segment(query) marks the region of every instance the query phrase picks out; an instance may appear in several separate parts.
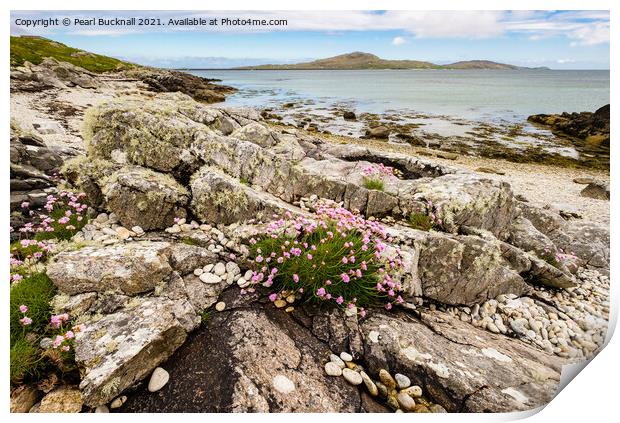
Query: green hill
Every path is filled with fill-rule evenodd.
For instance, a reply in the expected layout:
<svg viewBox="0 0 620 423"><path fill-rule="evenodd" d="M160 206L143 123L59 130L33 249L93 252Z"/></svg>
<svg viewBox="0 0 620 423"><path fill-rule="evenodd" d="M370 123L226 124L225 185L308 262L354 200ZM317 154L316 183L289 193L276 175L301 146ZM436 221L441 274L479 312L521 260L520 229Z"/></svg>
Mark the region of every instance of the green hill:
<svg viewBox="0 0 620 423"><path fill-rule="evenodd" d="M79 66L90 71L98 73L138 67L137 65L109 57L88 52L67 46L61 43L41 37L31 36L10 36L10 54L11 66L17 66L21 65L26 61L36 64L41 63L45 57L50 57Z"/></svg>
<svg viewBox="0 0 620 423"><path fill-rule="evenodd" d="M234 68L238 69L267 70L343 70L366 69L525 69L520 67L512 65L483 60L462 61L446 65L438 65L427 61L407 60L388 60L382 59L375 55L361 52L353 52L315 61L293 64L271 64Z"/></svg>

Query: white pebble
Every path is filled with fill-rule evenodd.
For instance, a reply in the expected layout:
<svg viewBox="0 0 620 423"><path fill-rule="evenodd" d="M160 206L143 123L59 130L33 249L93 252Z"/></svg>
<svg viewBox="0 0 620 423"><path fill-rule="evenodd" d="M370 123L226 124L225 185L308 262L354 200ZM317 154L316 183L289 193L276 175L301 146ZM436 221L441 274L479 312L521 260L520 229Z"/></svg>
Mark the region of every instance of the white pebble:
<svg viewBox="0 0 620 423"><path fill-rule="evenodd" d="M353 361L353 357L348 353L344 352L341 352L340 357L343 361L347 362L348 361Z"/></svg>
<svg viewBox="0 0 620 423"><path fill-rule="evenodd" d="M223 302L219 302L215 305L215 309L220 312L224 310L226 308L226 304Z"/></svg>
<svg viewBox="0 0 620 423"><path fill-rule="evenodd" d="M169 379L169 373L164 369L158 366L153 372L150 379L148 384L148 388L149 392L156 392L162 388L168 383Z"/></svg>
<svg viewBox="0 0 620 423"><path fill-rule="evenodd" d="M325 371L327 375L332 376L341 376L342 374L342 368L340 367L335 363L330 361L325 364Z"/></svg>
<svg viewBox="0 0 620 423"><path fill-rule="evenodd" d="M330 357L330 361L334 363L340 367L341 368L345 368L346 366L344 362L336 355L335 354L331 354Z"/></svg>
<svg viewBox="0 0 620 423"><path fill-rule="evenodd" d="M399 373L395 373L394 377L397 383L399 389L403 389L408 388L411 384L411 383L410 379L406 376Z"/></svg>
<svg viewBox="0 0 620 423"><path fill-rule="evenodd" d="M203 282L209 284L221 283L221 278L218 276L211 273L202 273L199 278Z"/></svg>
<svg viewBox="0 0 620 423"><path fill-rule="evenodd" d="M360 385L363 381L362 376L357 372L353 370L346 368L342 370L342 374L343 376L350 384L355 385Z"/></svg>
<svg viewBox="0 0 620 423"><path fill-rule="evenodd" d="M195 274L193 275L199 276L204 272L202 268L197 268L199 269L195 269L193 273Z"/></svg>
<svg viewBox="0 0 620 423"><path fill-rule="evenodd" d="M216 275L220 276L226 273L226 268L224 263L223 262L219 262L214 266L213 271Z"/></svg>

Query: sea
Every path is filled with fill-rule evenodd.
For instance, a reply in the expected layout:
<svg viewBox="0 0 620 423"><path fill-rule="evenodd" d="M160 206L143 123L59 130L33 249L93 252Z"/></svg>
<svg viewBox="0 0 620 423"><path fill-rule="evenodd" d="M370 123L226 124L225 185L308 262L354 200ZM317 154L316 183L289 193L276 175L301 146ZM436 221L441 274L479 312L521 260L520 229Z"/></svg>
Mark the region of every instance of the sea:
<svg viewBox="0 0 620 423"><path fill-rule="evenodd" d="M240 91L226 98L226 106L277 107L283 103L304 101L318 108L339 105L347 107L358 113L380 113L403 111L481 121L523 121L531 114L592 111L610 102L610 75L608 70L203 70L194 70L189 73L204 77L221 79L223 84L235 87Z"/></svg>

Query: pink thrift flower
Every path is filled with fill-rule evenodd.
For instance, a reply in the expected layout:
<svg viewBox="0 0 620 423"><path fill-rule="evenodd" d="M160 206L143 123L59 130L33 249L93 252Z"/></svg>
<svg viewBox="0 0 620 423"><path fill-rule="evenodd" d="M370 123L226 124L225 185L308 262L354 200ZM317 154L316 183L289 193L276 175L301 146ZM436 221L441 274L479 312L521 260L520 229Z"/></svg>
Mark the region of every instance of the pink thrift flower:
<svg viewBox="0 0 620 423"><path fill-rule="evenodd" d="M277 294L275 293L273 293L269 295L269 300L272 302L276 301L277 297Z"/></svg>
<svg viewBox="0 0 620 423"><path fill-rule="evenodd" d="M62 351L66 352L70 350L70 346L66 345L61 348L62 350Z"/></svg>
<svg viewBox="0 0 620 423"><path fill-rule="evenodd" d="M339 296L336 300L336 301L339 305L343 303L344 301L343 297L341 296Z"/></svg>
<svg viewBox="0 0 620 423"><path fill-rule="evenodd" d="M32 319L26 316L18 320L23 326L27 326L31 324L32 323Z"/></svg>
<svg viewBox="0 0 620 423"><path fill-rule="evenodd" d="M299 281L299 276L297 274L293 274L293 281L296 283L300 282Z"/></svg>
<svg viewBox="0 0 620 423"><path fill-rule="evenodd" d="M64 336L65 339L71 339L75 337L74 332L70 331L67 331Z"/></svg>
<svg viewBox="0 0 620 423"><path fill-rule="evenodd" d="M318 295L316 296L322 297L326 294L326 290L322 287L318 289L316 293Z"/></svg>
<svg viewBox="0 0 620 423"><path fill-rule="evenodd" d="M28 307L25 305L20 305L19 308L20 312L25 313L28 311Z"/></svg>
<svg viewBox="0 0 620 423"><path fill-rule="evenodd" d="M350 282L350 278L347 274L343 273L340 275L343 282L348 283Z"/></svg>

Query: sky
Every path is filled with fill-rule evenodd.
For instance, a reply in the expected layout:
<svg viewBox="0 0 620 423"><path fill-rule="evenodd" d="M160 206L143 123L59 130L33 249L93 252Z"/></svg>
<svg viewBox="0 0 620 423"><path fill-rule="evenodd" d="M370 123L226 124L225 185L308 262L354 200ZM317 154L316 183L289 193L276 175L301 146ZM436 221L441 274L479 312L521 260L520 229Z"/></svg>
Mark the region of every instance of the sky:
<svg viewBox="0 0 620 423"><path fill-rule="evenodd" d="M412 59L444 64L462 60L482 59L530 67L545 66L554 69L609 69L610 53L609 48L610 20L608 11L281 11L116 11L12 11L11 16L11 35L41 35L74 47L147 65L170 67L219 68L270 63L292 63L323 58L355 51L371 53L386 59ZM224 25L221 18L240 19L286 20L286 25ZM114 18L159 18L158 25L143 26L131 25L115 25ZM206 25L188 25L177 22L184 18L205 19ZM46 26L36 20L59 17L59 24ZM95 25L88 22L77 24L75 19L95 18ZM99 25L98 18L113 19L108 24ZM69 18L69 26L61 24L64 18Z"/></svg>

